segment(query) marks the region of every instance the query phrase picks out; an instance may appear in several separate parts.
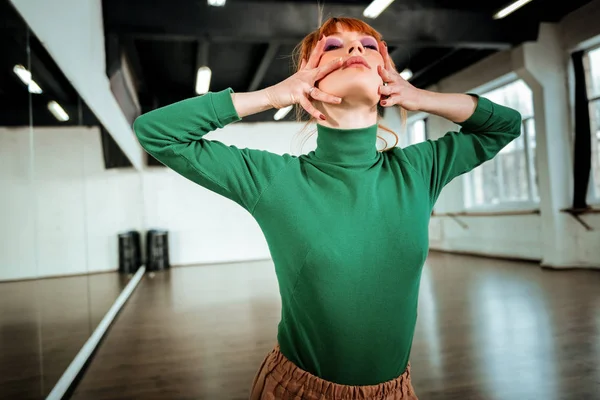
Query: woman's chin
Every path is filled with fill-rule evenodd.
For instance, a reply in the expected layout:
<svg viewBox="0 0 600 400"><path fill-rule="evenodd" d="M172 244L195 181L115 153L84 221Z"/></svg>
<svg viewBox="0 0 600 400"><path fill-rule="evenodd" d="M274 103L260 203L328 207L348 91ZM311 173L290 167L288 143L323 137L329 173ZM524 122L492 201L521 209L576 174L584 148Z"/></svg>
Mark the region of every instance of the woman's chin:
<svg viewBox="0 0 600 400"><path fill-rule="evenodd" d="M359 76L362 74L357 74L350 79L341 76L328 80L327 77L320 82L319 88L326 93L343 98L343 103L350 104L355 104L376 105L379 101L380 97L378 88L381 83L381 79L374 79L370 76Z"/></svg>
<svg viewBox="0 0 600 400"><path fill-rule="evenodd" d="M320 88L325 92L342 98L342 104L352 105L365 104L363 105L374 106L379 102L380 98L378 94L378 87L373 88L373 86L349 85L344 85L343 87L328 89Z"/></svg>

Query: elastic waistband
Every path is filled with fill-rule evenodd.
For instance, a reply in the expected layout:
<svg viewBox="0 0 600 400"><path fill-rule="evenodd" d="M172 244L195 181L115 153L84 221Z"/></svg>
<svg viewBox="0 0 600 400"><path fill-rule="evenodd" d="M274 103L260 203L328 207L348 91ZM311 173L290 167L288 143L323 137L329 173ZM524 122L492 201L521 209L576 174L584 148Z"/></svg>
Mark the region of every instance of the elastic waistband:
<svg viewBox="0 0 600 400"><path fill-rule="evenodd" d="M402 375L392 380L375 385L356 386L339 384L327 381L299 368L281 353L279 345L276 345L274 349L269 353L264 366L281 386L293 393L300 391L309 395L319 394L316 398L329 400L350 399L362 400L385 399L406 399L413 398L414 394L410 380L410 362Z"/></svg>

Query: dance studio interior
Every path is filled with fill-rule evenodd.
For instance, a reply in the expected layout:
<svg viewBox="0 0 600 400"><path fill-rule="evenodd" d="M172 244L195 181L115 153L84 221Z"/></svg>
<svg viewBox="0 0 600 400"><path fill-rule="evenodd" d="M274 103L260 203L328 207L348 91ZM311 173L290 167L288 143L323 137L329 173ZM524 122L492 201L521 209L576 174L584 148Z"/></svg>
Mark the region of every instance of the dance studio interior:
<svg viewBox="0 0 600 400"><path fill-rule="evenodd" d="M141 146L133 124L143 114L183 100L231 89L235 93L256 92L276 85L295 73L292 57L297 45L330 16L362 19L383 35L389 55L401 77L416 88L439 93L472 93L517 110L522 118L520 135L493 158L448 182L435 202L428 222L426 258L420 274L416 324L410 352L411 380L417 397L423 400L585 400L600 399L600 22L600 0L453 0L323 0L319 1L231 0L8 0L0 2L0 250L0 399L104 400L113 399L247 399L262 362L277 342L282 312L282 298L270 245L253 215L234 201L190 180L164 165ZM259 112L208 133L202 140L298 157L316 149L317 139L291 106ZM378 121L399 137L382 135L388 145L402 148L440 139L461 126L429 112L383 107ZM365 243L366 247L393 245L401 238L389 237L389 243ZM323 223L321 236L333 227ZM402 265L403 253L392 261Z"/></svg>

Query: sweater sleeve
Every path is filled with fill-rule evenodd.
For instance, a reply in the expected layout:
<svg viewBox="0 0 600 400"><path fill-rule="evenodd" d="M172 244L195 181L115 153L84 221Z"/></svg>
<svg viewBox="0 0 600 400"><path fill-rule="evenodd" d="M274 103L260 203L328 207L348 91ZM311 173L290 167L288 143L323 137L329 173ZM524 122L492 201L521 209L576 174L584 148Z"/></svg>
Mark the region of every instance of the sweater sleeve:
<svg viewBox="0 0 600 400"><path fill-rule="evenodd" d="M218 92L210 92L204 95L180 101L148 112L138 117L134 122L134 131L140 143L145 150L163 164L192 181L235 202L252 213L262 193L268 186L274 177L294 157L288 154L280 155L262 150L243 148L225 144L219 141L203 139L203 136L212 131L240 120L231 97L231 88Z"/></svg>
<svg viewBox="0 0 600 400"><path fill-rule="evenodd" d="M461 128L458 132L450 131L437 140L429 140L396 150L402 153L402 157L420 173L428 186L430 191L431 207L435 203L443 187L456 177L471 170L494 157L508 144L521 135L521 116L519 112L511 108L495 103L484 97L474 95L477 99L477 105L473 114L465 121L459 124Z"/></svg>

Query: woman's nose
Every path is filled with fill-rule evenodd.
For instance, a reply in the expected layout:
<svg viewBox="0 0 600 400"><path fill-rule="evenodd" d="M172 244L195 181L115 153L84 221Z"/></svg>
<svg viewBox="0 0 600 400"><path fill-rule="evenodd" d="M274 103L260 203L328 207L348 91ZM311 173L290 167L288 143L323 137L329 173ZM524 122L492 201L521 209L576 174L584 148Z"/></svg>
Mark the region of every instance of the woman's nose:
<svg viewBox="0 0 600 400"><path fill-rule="evenodd" d="M364 47L360 41L355 41L350 45L348 50L348 54L351 54L356 51L357 52L362 55L365 51Z"/></svg>

